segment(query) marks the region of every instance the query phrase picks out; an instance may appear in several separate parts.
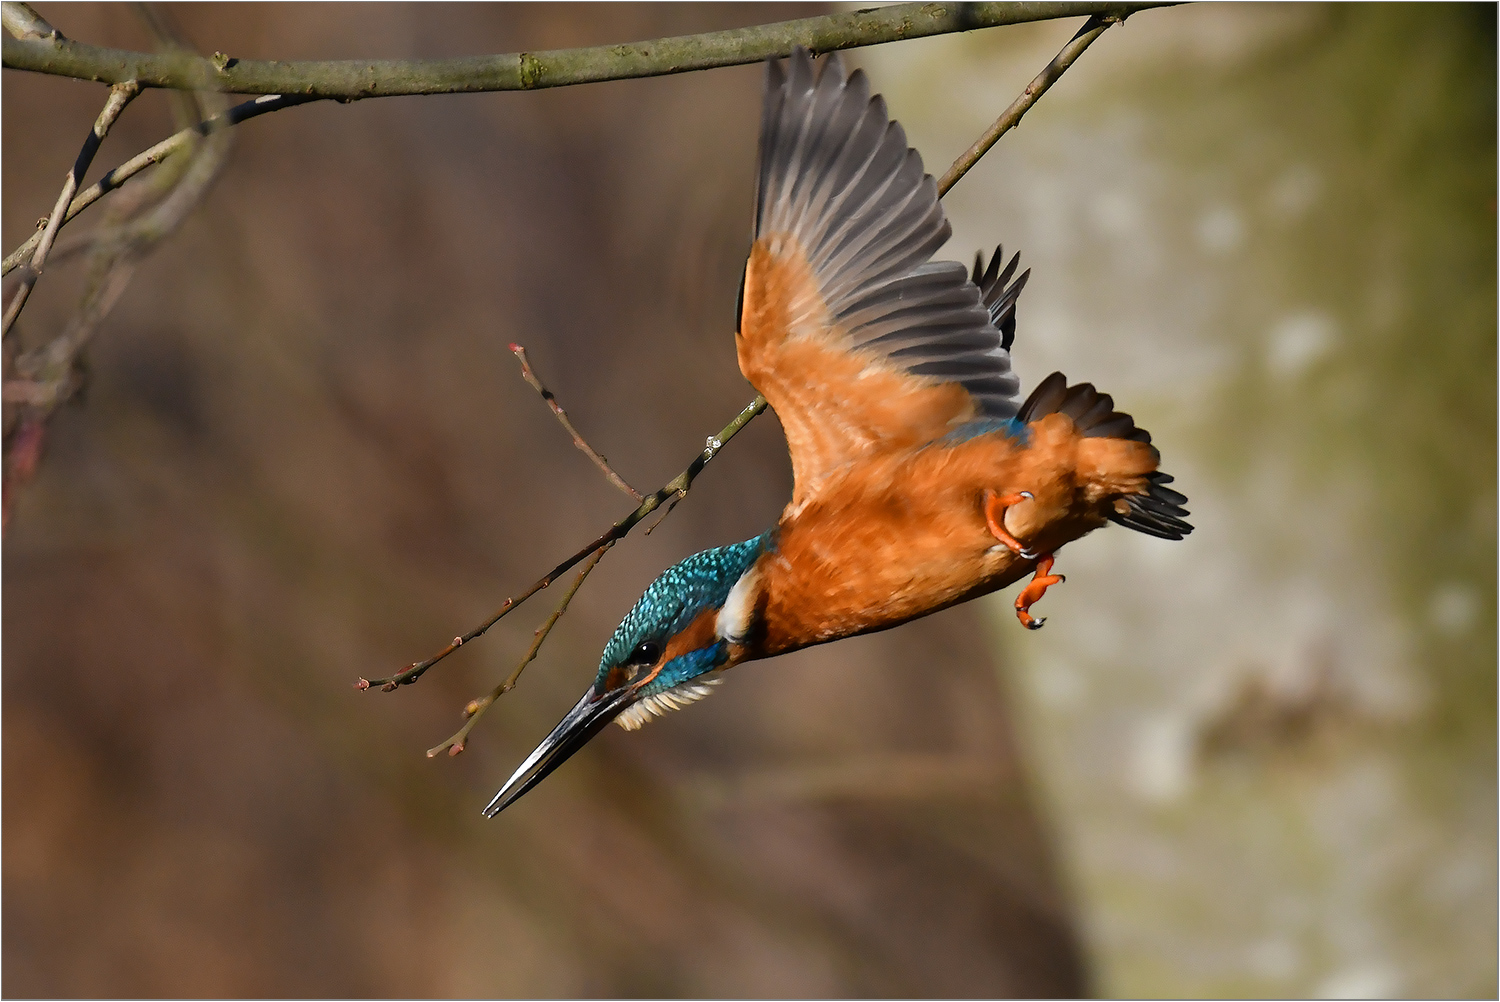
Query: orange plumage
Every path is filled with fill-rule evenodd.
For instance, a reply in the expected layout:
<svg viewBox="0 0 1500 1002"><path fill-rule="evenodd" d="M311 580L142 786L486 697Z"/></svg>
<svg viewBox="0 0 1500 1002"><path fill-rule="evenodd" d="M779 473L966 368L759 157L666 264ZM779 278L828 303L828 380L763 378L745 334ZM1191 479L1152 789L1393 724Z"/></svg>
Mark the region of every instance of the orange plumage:
<svg viewBox="0 0 1500 1002"><path fill-rule="evenodd" d="M1105 524L1116 499L1144 490L1144 475L1157 469L1155 450L1139 442L1081 438L1067 416L1053 413L1032 426L1032 445L1022 448L999 432L958 444L886 451L835 473L815 496L790 504L777 525L777 548L761 560L763 639L745 650L745 658L768 656L816 643L889 627L1012 584L1036 566L997 540L985 523L984 498L987 490L1009 493L1028 487L1036 496L1006 509L1005 524L1010 533L1047 553Z"/></svg>
<svg viewBox="0 0 1500 1002"><path fill-rule="evenodd" d="M1009 355L1017 299L1030 272L1013 279L1016 258L1002 271L999 251L987 269L929 260L950 233L932 181L860 71L847 76L835 55L816 72L806 52L798 49L786 65L768 63L754 240L746 266L736 344L740 370L774 408L785 430L794 476L793 495L774 528L754 539L694 555L665 572L636 603L605 649L593 687L515 773L485 811L492 816L534 785L613 718L628 727L705 695L714 676L743 662L894 626L1034 575L1015 600L1022 625L1040 627L1028 609L1063 577L1051 573L1057 549L1112 521L1161 538L1180 538L1192 529L1147 434L1088 383L1071 387L1054 372L1022 403Z"/></svg>

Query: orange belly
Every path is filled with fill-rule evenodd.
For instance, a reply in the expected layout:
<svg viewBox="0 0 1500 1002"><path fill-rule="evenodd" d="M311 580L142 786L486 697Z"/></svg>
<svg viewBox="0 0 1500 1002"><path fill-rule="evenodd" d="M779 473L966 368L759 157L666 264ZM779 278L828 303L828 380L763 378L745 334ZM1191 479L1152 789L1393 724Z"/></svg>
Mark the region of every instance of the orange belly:
<svg viewBox="0 0 1500 1002"><path fill-rule="evenodd" d="M1124 440L1079 439L1068 418L1055 414L1034 424L1026 447L997 433L954 445L940 444L856 463L799 507L789 507L780 524L776 548L761 563L762 657L896 625L1005 586L1030 573L1034 564L1001 544L987 529L983 509L985 492L1030 491L1036 497L1007 510L1006 529L1037 552L1050 552L1106 523L1105 512L1121 489L1140 489L1139 477L1156 466L1145 447Z"/></svg>

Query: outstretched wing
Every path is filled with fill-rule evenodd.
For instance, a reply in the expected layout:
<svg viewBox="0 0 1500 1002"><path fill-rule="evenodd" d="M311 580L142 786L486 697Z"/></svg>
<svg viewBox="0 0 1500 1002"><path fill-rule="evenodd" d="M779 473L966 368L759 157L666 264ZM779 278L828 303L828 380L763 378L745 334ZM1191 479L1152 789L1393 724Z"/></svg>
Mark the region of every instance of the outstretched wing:
<svg viewBox="0 0 1500 1002"><path fill-rule="evenodd" d="M924 174L921 160L859 70L847 76L837 54L824 58L817 73L806 50L797 49L786 64L768 63L754 241L747 263L737 341L740 369L776 410L786 432L795 477L794 506L813 496L831 471L872 454L928 443L970 419L1008 419L1017 413L1019 381L1011 371L1009 352L980 292L960 263L928 261L950 233L932 178Z"/></svg>

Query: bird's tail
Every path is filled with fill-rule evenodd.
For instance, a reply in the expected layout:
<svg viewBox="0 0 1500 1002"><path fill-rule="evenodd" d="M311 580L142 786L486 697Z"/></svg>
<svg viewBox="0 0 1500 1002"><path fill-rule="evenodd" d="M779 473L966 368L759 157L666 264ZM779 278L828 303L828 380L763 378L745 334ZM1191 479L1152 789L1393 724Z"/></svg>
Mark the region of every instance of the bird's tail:
<svg viewBox="0 0 1500 1002"><path fill-rule="evenodd" d="M1114 410L1112 396L1097 391L1091 383L1069 386L1063 373L1054 372L1040 383L1020 409L1016 419L1023 424L1029 424L1054 412L1069 416L1081 437L1121 439L1151 444L1151 433L1136 426L1131 415ZM1143 533L1165 539L1181 539L1194 529L1184 518L1190 513L1182 506L1187 502L1186 496L1166 486L1175 478L1157 469L1145 475L1147 486L1145 493L1128 495L1125 499L1126 511L1109 513L1108 517L1119 524Z"/></svg>

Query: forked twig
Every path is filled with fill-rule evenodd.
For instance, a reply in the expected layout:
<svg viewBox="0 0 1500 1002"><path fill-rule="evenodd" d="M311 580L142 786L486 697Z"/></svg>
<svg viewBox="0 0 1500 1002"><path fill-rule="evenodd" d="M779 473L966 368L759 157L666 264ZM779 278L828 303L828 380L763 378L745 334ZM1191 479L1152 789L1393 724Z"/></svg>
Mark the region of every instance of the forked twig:
<svg viewBox="0 0 1500 1002"><path fill-rule="evenodd" d="M0 327L0 336L8 335L41 274L67 209L106 135L123 110L140 91L139 85L132 81L112 85L107 100L91 129L66 179L53 211L44 229L38 234L34 252L14 296L6 308Z"/></svg>
<svg viewBox="0 0 1500 1002"><path fill-rule="evenodd" d="M445 741L427 751L427 757L432 758L446 750L450 756L456 756L464 750L468 734L486 710L501 696L512 689L525 669L534 659L553 628L564 613L575 594L607 550L615 543L611 540L598 548L583 566L553 612L535 631L533 641L525 655L509 677L485 696L472 700L465 708L466 722L457 732Z"/></svg>
<svg viewBox="0 0 1500 1002"><path fill-rule="evenodd" d="M237 105L180 131L108 172L97 182L73 198L57 226L61 227L111 191L119 188L129 179L149 167L162 162L175 153L188 148L199 139L263 114L320 99L301 95L267 95ZM34 252L43 235L44 230L39 230L4 258L0 273L6 276ZM59 217L56 208L47 222Z"/></svg>
<svg viewBox="0 0 1500 1002"><path fill-rule="evenodd" d="M648 536L654 532L671 513L686 494L686 491L679 491L674 494L663 510L661 514L652 525L648 526L643 535Z"/></svg>
<svg viewBox="0 0 1500 1002"><path fill-rule="evenodd" d="M34 472L49 417L81 387L83 380L77 361L89 341L124 292L141 260L179 227L210 188L227 160L230 133L216 132L201 139L189 129L192 140L173 159L172 163L132 190L138 198L115 201L106 212L105 225L84 242L92 257L84 295L66 327L48 342L7 360L2 399L17 407L5 435L4 489L0 493L0 525L8 521L14 489ZM205 121L224 106L223 97L209 90L174 94L174 116L180 126ZM160 46L179 51L185 44L162 10L141 4L137 10ZM65 252L60 244L52 246L47 263L58 262ZM6 1L3 9L9 16L17 5ZM54 209L59 228L67 220Z"/></svg>
<svg viewBox="0 0 1500 1002"><path fill-rule="evenodd" d="M612 484L639 503L644 497L632 487L609 466L607 459L588 444L574 426L552 392L538 378L531 367L524 347L512 342L509 347L521 364L523 377L542 397L564 428L571 436L576 447L592 461Z"/></svg>
<svg viewBox="0 0 1500 1002"><path fill-rule="evenodd" d="M637 508L584 547L555 567L517 597L507 599L489 619L468 633L454 638L445 648L426 660L412 664L402 671L385 678L356 680L355 688L362 690L377 686L384 691L392 691L400 686L413 683L430 668L466 643L481 636L517 606L548 586L559 576L593 553L624 537L638 523L675 494L687 491L698 474L738 432L767 406L764 397L759 396L715 436L709 439L704 449L683 472L643 500Z"/></svg>

